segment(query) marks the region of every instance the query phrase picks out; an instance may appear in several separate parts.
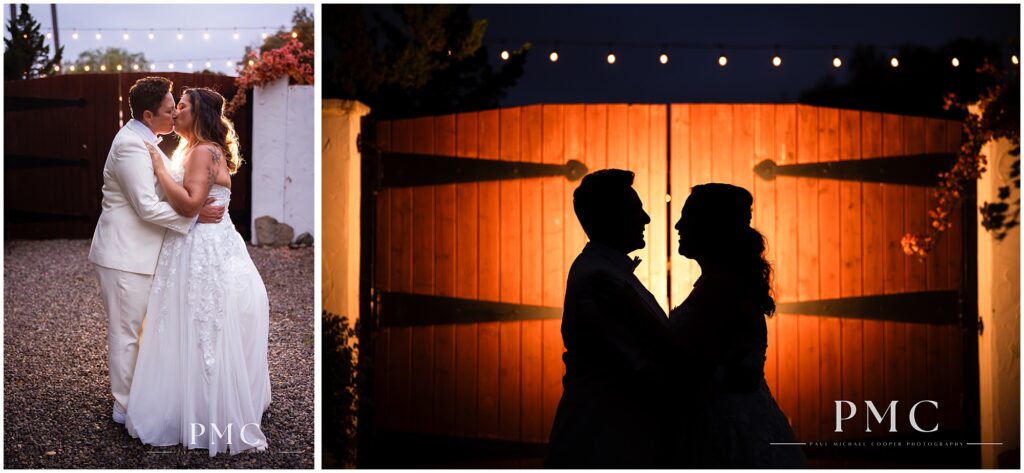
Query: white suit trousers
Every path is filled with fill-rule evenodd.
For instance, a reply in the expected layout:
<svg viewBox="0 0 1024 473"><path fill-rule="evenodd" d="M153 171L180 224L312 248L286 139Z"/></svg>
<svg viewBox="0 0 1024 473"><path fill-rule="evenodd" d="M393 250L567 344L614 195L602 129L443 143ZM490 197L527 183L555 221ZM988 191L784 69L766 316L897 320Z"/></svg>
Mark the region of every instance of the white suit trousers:
<svg viewBox="0 0 1024 473"><path fill-rule="evenodd" d="M121 412L127 412L127 404L139 347L153 276L123 271L95 265L101 288L102 299L108 316L108 363L110 375L111 389L116 404Z"/></svg>

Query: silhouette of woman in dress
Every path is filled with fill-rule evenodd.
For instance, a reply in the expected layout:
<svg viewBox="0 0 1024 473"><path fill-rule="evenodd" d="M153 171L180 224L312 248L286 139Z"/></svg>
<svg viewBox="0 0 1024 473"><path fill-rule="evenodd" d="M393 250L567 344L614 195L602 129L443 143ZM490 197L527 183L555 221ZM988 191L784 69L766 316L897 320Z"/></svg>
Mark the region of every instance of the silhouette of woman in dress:
<svg viewBox="0 0 1024 473"><path fill-rule="evenodd" d="M681 411L691 413L686 418L679 454L699 457L681 459L687 463L713 467L748 468L794 468L807 467L801 447L777 444L795 442L795 436L787 418L773 398L764 377L767 330L765 318L774 316L775 308L771 287L771 266L764 256L766 247L764 237L750 225L753 198L746 189L726 184L710 183L693 187L675 227L679 232L679 254L700 264L701 274L688 298L670 313L671 329L693 359L687 361L701 366L710 379L693 381L691 385L703 392L703 396L680 396L695 405L682 407Z"/></svg>

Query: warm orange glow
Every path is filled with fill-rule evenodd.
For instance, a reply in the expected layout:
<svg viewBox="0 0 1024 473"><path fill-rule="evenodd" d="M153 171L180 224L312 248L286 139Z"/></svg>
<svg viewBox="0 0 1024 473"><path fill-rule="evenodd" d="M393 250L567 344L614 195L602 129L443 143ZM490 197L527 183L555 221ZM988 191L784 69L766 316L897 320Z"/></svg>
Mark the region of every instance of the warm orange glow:
<svg viewBox="0 0 1024 473"><path fill-rule="evenodd" d="M663 54L660 55L659 60L661 64L667 64L668 60L668 55L663 53Z"/></svg>
<svg viewBox="0 0 1024 473"><path fill-rule="evenodd" d="M91 70L91 66L87 65L84 66L84 71L87 72L89 72Z"/></svg>
<svg viewBox="0 0 1024 473"><path fill-rule="evenodd" d="M955 67L959 67L960 63L960 62L958 58L954 57L951 62L952 66Z"/></svg>
<svg viewBox="0 0 1024 473"><path fill-rule="evenodd" d="M137 64L133 64L132 69L136 71L139 70L139 65Z"/></svg>
<svg viewBox="0 0 1024 473"><path fill-rule="evenodd" d="M614 64L616 60L616 55L615 57L614 53L609 53L607 57L607 62L610 64Z"/></svg>
<svg viewBox="0 0 1024 473"><path fill-rule="evenodd" d="M291 35L293 39L297 39L298 35L298 33L293 31L291 34Z"/></svg>
<svg viewBox="0 0 1024 473"><path fill-rule="evenodd" d="M509 52L507 50L503 50L500 55L502 60L508 60L510 56Z"/></svg>
<svg viewBox="0 0 1024 473"><path fill-rule="evenodd" d="M841 67L842 63L842 59L837 56L835 58L834 56L833 63L832 61L834 67L837 68Z"/></svg>
<svg viewBox="0 0 1024 473"><path fill-rule="evenodd" d="M77 71L76 70L76 66L72 65L70 67L70 71L73 72Z"/></svg>
<svg viewBox="0 0 1024 473"><path fill-rule="evenodd" d="M101 71L106 71L106 69L107 69L105 65L101 65L100 68Z"/></svg>
<svg viewBox="0 0 1024 473"><path fill-rule="evenodd" d="M557 62L559 57L558 53L554 51L550 53L549 58L551 62Z"/></svg>
<svg viewBox="0 0 1024 473"><path fill-rule="evenodd" d="M1017 55L1012 55L1011 58L1011 60L1014 65L1019 65L1019 59Z"/></svg>
<svg viewBox="0 0 1024 473"><path fill-rule="evenodd" d="M721 55L718 59L718 64L722 67L726 66L728 61L727 57L725 55Z"/></svg>
<svg viewBox="0 0 1024 473"><path fill-rule="evenodd" d="M117 72L118 71L122 71L123 68L122 65L118 64L116 67Z"/></svg>
<svg viewBox="0 0 1024 473"><path fill-rule="evenodd" d="M773 66L777 67L781 66L782 60L780 56L777 55L773 57L772 62Z"/></svg>
<svg viewBox="0 0 1024 473"><path fill-rule="evenodd" d="M899 62L898 58L894 57L892 57L890 63L893 68L895 68L899 66Z"/></svg>

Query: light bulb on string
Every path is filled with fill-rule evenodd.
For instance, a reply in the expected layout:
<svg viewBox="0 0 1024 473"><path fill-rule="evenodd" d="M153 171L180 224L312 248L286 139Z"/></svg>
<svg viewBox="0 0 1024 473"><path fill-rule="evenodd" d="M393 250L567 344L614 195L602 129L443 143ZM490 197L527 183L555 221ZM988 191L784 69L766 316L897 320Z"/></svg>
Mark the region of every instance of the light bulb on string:
<svg viewBox="0 0 1024 473"><path fill-rule="evenodd" d="M133 63L132 68L134 71L138 71L139 70L139 66L138 64L134 64Z"/></svg>
<svg viewBox="0 0 1024 473"><path fill-rule="evenodd" d="M155 39L155 34L152 29L151 29L148 35L148 39L152 40Z"/></svg>
<svg viewBox="0 0 1024 473"><path fill-rule="evenodd" d="M172 62L173 63L169 63L168 68L168 69L173 70L174 68L174 63Z"/></svg>
<svg viewBox="0 0 1024 473"><path fill-rule="evenodd" d="M121 64L117 64L119 65L116 65L116 70L120 72L121 71L123 70L123 66Z"/></svg>
<svg viewBox="0 0 1024 473"><path fill-rule="evenodd" d="M507 61L510 57L510 52L509 54L508 50L502 50L502 51L500 54L501 59L505 61Z"/></svg>
<svg viewBox="0 0 1024 473"><path fill-rule="evenodd" d="M616 57L614 53L610 52L607 56L606 61L607 59L608 64L614 64L616 61Z"/></svg>
<svg viewBox="0 0 1024 473"><path fill-rule="evenodd" d="M1015 65L1019 65L1019 59L1017 55L1012 55L1011 58L1011 62Z"/></svg>
<svg viewBox="0 0 1024 473"><path fill-rule="evenodd" d="M98 30L96 34L95 35L95 39L97 40L101 40L102 38L102 30Z"/></svg>
<svg viewBox="0 0 1024 473"><path fill-rule="evenodd" d="M899 61L897 57L893 56L890 61L890 63L891 67L896 68L899 66Z"/></svg>
<svg viewBox="0 0 1024 473"><path fill-rule="evenodd" d="M123 34L122 36L123 40L128 41L130 38L130 36L127 30L124 30Z"/></svg>
<svg viewBox="0 0 1024 473"><path fill-rule="evenodd" d="M663 52L659 57L659 62L664 65L665 64L667 64L669 59L667 54Z"/></svg>
<svg viewBox="0 0 1024 473"><path fill-rule="evenodd" d="M179 40L183 40L183 35L179 28L177 35L177 39Z"/></svg>
<svg viewBox="0 0 1024 473"><path fill-rule="evenodd" d="M76 71L76 67L75 65L71 65L69 69L71 72L75 72Z"/></svg>
<svg viewBox="0 0 1024 473"><path fill-rule="evenodd" d="M60 70L60 65L54 65L54 70L55 72L59 72Z"/></svg>
<svg viewBox="0 0 1024 473"><path fill-rule="evenodd" d="M297 39L298 37L298 33L294 31L291 33L291 37L294 39Z"/></svg>
<svg viewBox="0 0 1024 473"><path fill-rule="evenodd" d="M558 61L559 57L559 55L557 51L552 51L549 55L549 60L553 63Z"/></svg>
<svg viewBox="0 0 1024 473"><path fill-rule="evenodd" d="M248 66L254 66L254 61L250 59L248 62Z"/></svg>
<svg viewBox="0 0 1024 473"><path fill-rule="evenodd" d="M772 62L773 66L777 68L781 66L782 62L781 56L777 53L772 57Z"/></svg>
<svg viewBox="0 0 1024 473"><path fill-rule="evenodd" d="M725 54L721 54L718 59L718 63L720 67L724 67L726 66L728 62L728 58Z"/></svg>
<svg viewBox="0 0 1024 473"><path fill-rule="evenodd" d="M89 65L85 65L83 69L84 69L85 72L90 72L91 70L91 66Z"/></svg>
<svg viewBox="0 0 1024 473"><path fill-rule="evenodd" d="M101 65L100 67L100 71L105 72L107 68L106 65Z"/></svg>
<svg viewBox="0 0 1024 473"><path fill-rule="evenodd" d="M267 39L268 35L269 34L265 31L263 31L261 35L262 39Z"/></svg>
<svg viewBox="0 0 1024 473"><path fill-rule="evenodd" d="M233 33L233 38L234 40L238 40L240 36L237 30L236 29Z"/></svg>
<svg viewBox="0 0 1024 473"><path fill-rule="evenodd" d="M226 60L226 67L231 67L233 65L232 61L228 60L227 62Z"/></svg>
<svg viewBox="0 0 1024 473"><path fill-rule="evenodd" d="M203 35L203 39L205 40L209 40L210 38L210 34L208 31L204 31Z"/></svg>
<svg viewBox="0 0 1024 473"><path fill-rule="evenodd" d="M832 64L835 68L840 68L842 65L842 61L840 57L836 55L833 59Z"/></svg>
<svg viewBox="0 0 1024 473"><path fill-rule="evenodd" d="M76 29L76 31L73 31L72 35L72 39L77 40L79 39L79 34Z"/></svg>
<svg viewBox="0 0 1024 473"><path fill-rule="evenodd" d="M208 69L211 68L212 65L210 61L206 61L205 63L205 67Z"/></svg>
<svg viewBox="0 0 1024 473"><path fill-rule="evenodd" d="M954 68L959 67L960 63L959 59L957 57L953 57L951 61L951 64Z"/></svg>
<svg viewBox="0 0 1024 473"><path fill-rule="evenodd" d="M192 68L193 70L193 64L190 60L187 64L187 68L191 70Z"/></svg>
<svg viewBox="0 0 1024 473"><path fill-rule="evenodd" d="M156 64L150 64L150 69L151 71L155 71L157 67Z"/></svg>
<svg viewBox="0 0 1024 473"><path fill-rule="evenodd" d="M47 40L52 38L52 32L48 32L46 35Z"/></svg>

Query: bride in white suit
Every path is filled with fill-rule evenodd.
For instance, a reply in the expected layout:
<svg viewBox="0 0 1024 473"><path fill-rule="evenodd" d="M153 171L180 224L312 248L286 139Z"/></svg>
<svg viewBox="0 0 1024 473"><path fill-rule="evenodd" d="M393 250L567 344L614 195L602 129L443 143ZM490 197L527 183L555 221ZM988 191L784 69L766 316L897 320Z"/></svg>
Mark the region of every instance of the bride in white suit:
<svg viewBox="0 0 1024 473"><path fill-rule="evenodd" d="M197 218L177 214L157 187L146 143L159 143L158 135L172 133L175 104L171 91L172 81L161 77L147 77L137 81L129 90L128 98L133 118L121 128L114 138L103 170L102 211L96 226L88 258L93 262L99 279L102 299L108 318L108 360L113 406L113 421L123 424L138 351L138 343L158 257L166 232L185 236L196 222ZM223 207L211 204L204 207L198 218L200 224L221 222Z"/></svg>
<svg viewBox="0 0 1024 473"><path fill-rule="evenodd" d="M148 444L164 446L182 444L189 448L208 449L210 457L224 451L234 454L251 449L266 450L268 442L261 428L262 415L271 402L267 354L269 315L267 292L241 238L228 217L217 224L197 226L187 234L170 233L165 237L155 273L135 374L127 405L126 425L130 434ZM185 217L197 215L208 196L224 207L229 206L231 178L240 164L237 141L231 122L223 116L224 98L209 88L184 89L173 115L174 127L182 139L169 167L158 149L148 144L157 181L174 210Z"/></svg>

